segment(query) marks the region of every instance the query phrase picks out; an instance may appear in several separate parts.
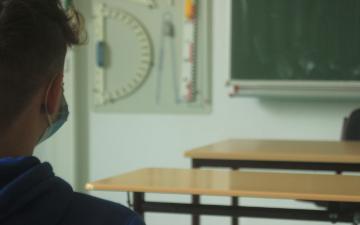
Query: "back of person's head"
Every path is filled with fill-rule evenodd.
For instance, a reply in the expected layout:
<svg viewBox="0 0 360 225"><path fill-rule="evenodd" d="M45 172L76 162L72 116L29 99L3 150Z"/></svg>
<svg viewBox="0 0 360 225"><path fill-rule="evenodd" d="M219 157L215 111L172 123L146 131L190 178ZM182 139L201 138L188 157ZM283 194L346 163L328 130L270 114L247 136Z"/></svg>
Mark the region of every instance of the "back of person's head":
<svg viewBox="0 0 360 225"><path fill-rule="evenodd" d="M37 91L57 75L63 73L64 61L67 48L80 42L81 25L80 16L74 9L65 12L59 0L0 0L0 130L9 126L29 103L31 98L35 95Z"/></svg>

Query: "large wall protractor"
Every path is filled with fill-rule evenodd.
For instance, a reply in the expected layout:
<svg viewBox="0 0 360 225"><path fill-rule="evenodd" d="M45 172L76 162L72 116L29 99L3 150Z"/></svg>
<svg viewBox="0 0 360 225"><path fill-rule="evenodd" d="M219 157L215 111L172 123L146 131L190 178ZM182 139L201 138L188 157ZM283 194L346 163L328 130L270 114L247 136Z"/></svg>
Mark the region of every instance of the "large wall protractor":
<svg viewBox="0 0 360 225"><path fill-rule="evenodd" d="M95 13L96 17L95 22L96 49L97 63L94 82L95 106L102 106L113 103L129 96L135 92L143 85L150 73L153 63L153 52L152 41L146 29L136 17L127 11L121 9L109 8L104 3L100 3L95 6Z"/></svg>
<svg viewBox="0 0 360 225"><path fill-rule="evenodd" d="M211 92L212 56L212 29L212 1L186 0L96 0L92 1L93 20L86 20L92 24L88 28L91 35L89 56L86 60L87 71L91 77L88 81L91 106L94 112L103 113L174 113L178 114L205 113L211 112L212 98Z"/></svg>

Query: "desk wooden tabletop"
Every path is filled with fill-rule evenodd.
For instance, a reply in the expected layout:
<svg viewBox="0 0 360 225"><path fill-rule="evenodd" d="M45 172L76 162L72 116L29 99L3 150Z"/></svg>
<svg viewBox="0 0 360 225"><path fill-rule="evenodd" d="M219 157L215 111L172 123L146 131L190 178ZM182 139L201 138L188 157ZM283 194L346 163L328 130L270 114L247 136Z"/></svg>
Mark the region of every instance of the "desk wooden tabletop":
<svg viewBox="0 0 360 225"><path fill-rule="evenodd" d="M113 191L136 192L164 193L185 194L252 197L267 198L298 199L303 200L337 201L346 202L360 202L360 176L338 175L291 174L285 173L266 173L218 170L184 169L144 169L113 177L89 183L85 186L89 190L104 190Z"/></svg>
<svg viewBox="0 0 360 225"><path fill-rule="evenodd" d="M185 152L185 156L193 159L244 160L276 161L316 162L337 163L360 163L360 142L328 141L301 141L279 140L256 140L234 139L201 147Z"/></svg>

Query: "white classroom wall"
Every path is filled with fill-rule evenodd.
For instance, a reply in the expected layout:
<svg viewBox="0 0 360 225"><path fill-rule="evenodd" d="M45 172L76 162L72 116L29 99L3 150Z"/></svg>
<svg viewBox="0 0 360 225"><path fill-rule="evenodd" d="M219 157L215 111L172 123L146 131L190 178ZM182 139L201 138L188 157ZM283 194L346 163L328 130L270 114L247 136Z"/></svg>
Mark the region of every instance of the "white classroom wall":
<svg viewBox="0 0 360 225"><path fill-rule="evenodd" d="M199 146L230 138L300 139L329 140L339 140L343 117L353 109L359 106L359 102L352 101L341 101L281 100L269 100L263 101L253 98L228 98L229 89L224 85L229 76L230 24L230 0L213 0L214 6L213 83L213 110L211 114L205 115L199 115L115 114L90 113L89 124L89 155L84 157L74 152L69 152L60 161L57 157L74 144L69 144L61 134L56 137L59 141L54 141L55 150L50 145L45 145L46 151L39 149L38 154L44 158L50 159L59 175L74 183L73 179L77 177L69 169L80 168L74 164L88 163L83 161L89 157L89 171L84 171L90 175L86 179L93 180L144 167L171 167L190 168L190 160L183 157L183 151ZM186 216L159 214L146 214L146 221L148 225L190 225L190 217ZM264 206L271 206L275 205L291 207L311 207L310 204L298 203L290 201L243 199L241 203L256 204ZM304 224L303 221L266 220L256 219L242 219L241 224L246 225L268 224L266 225ZM113 192L90 192L94 195L126 204L126 194ZM190 197L165 195L151 195L150 199L169 201L182 201L189 202ZM203 224L208 225L230 224L229 218L217 217L203 217ZM204 200L210 203L229 203L228 198L221 198L211 197ZM84 90L86 82L78 81ZM321 225L330 223L314 223L307 224ZM81 118L85 115L79 115L74 118ZM77 156L75 163L71 158ZM77 134L78 139L82 134ZM76 69L81 72L81 68Z"/></svg>
<svg viewBox="0 0 360 225"><path fill-rule="evenodd" d="M229 53L230 47L229 38L230 0L214 0L213 85L213 112L208 115L157 115L103 114L91 113L90 118L90 180L97 179L143 167L190 167L190 160L183 157L183 151L199 146L230 138L300 139L339 140L343 117L353 109L359 106L359 102L354 102L295 100L274 100L262 101L251 98L236 98L232 99L228 97L229 89L224 85L229 76ZM177 225L190 224L190 216L147 214L146 219L148 225ZM287 224L304 224L304 222L250 219L244 219L241 224L245 225L262 224L272 225ZM125 194L119 193L92 192L92 194L126 204ZM273 200L269 201L257 200L252 199L245 202L270 205L275 204L284 204L288 206L307 206L308 204L293 203ZM212 225L229 224L229 219L225 218L205 217L203 224ZM179 197L152 195L153 199L189 201L188 197ZM228 203L228 199L218 198L208 198L209 202ZM328 224L315 222L310 224Z"/></svg>

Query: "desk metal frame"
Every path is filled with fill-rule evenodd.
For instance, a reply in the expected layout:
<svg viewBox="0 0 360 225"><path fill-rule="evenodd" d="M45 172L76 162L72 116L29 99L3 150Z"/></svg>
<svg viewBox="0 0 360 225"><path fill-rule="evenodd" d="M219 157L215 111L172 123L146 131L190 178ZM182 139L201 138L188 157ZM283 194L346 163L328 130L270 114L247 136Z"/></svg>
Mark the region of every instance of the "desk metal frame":
<svg viewBox="0 0 360 225"><path fill-rule="evenodd" d="M285 219L333 222L331 223L341 222L345 222L357 224L355 219L359 216L358 211L359 209L345 210L339 209L340 202L335 202L331 203L329 208L325 210L316 210L294 209L270 208L258 207L226 206L199 204L173 203L168 203L145 201L145 193L133 192L134 200L134 210L143 217L145 212L150 212L173 213L195 215L207 215L230 216L233 218L245 217L262 218Z"/></svg>
<svg viewBox="0 0 360 225"><path fill-rule="evenodd" d="M313 220L337 222L350 222L353 220L348 220L346 213L342 212L339 207L340 203L329 203L330 207L326 211L310 210L301 210L277 209L246 207L242 207L238 206L239 202L237 197L232 197L232 204L231 208L222 206L213 211L212 210L212 215L216 215L226 209L229 213L220 215L230 215L232 218L232 225L238 225L238 217L245 217L250 216L254 217L271 218L296 219ZM217 167L230 168L234 170L249 168L256 169L277 169L300 170L335 171L338 175L345 171L352 172L360 172L360 164L352 163L334 163L312 162L284 161L269 161L247 160L238 160L204 159L192 158L192 168L211 167ZM204 209L209 207L208 206L200 204L200 195L192 195L192 204L187 206L193 210L192 216L192 225L200 225L200 215L207 211ZM328 219L331 214L333 218L337 218L336 221ZM305 215L302 218L301 214Z"/></svg>

